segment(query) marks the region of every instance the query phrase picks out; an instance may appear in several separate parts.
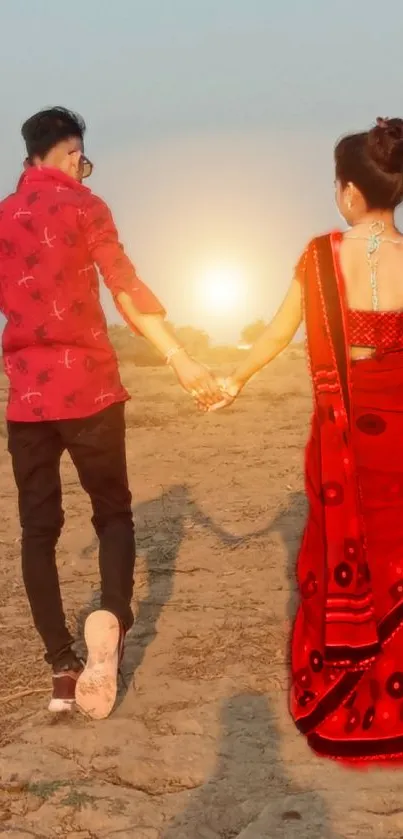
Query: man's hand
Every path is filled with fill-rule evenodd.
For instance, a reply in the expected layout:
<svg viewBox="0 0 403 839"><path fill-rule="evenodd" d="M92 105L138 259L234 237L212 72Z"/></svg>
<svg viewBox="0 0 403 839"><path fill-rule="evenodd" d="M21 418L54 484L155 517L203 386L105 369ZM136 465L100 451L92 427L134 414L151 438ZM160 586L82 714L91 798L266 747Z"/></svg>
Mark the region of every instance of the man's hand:
<svg viewBox="0 0 403 839"><path fill-rule="evenodd" d="M180 351L173 357L170 363L175 372L180 383L185 390L192 396L202 409L207 410L222 399L222 393L219 385L215 378L205 366L195 361L184 351Z"/></svg>

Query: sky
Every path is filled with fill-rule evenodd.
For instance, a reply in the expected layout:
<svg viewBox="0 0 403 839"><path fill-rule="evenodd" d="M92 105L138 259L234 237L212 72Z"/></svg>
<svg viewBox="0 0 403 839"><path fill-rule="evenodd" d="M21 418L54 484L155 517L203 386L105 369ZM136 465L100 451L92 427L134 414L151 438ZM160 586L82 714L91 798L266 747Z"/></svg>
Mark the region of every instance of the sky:
<svg viewBox="0 0 403 839"><path fill-rule="evenodd" d="M71 0L65 5L54 0L2 0L0 70L3 91L0 145L0 193L11 192L20 173L23 148L19 133L22 120L44 106L60 104L81 112L87 123L86 151L97 165L90 185L109 202L126 249L142 277L164 301L171 321L179 325L191 324L206 329L216 342L235 341L243 325L259 318L269 320L281 302L300 252L310 237L341 224L334 203L333 146L339 135L368 127L379 116L403 116L402 63L403 3L398 0L353 0L217 0ZM241 286L237 302L214 306L214 284L233 276ZM109 321L119 321L108 294L103 297Z"/></svg>

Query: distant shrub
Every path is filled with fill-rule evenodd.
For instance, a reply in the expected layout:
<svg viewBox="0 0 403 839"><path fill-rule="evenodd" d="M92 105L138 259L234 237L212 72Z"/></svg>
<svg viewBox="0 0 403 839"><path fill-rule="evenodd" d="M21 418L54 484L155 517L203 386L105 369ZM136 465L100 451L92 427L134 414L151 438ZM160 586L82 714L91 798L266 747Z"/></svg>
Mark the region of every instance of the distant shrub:
<svg viewBox="0 0 403 839"><path fill-rule="evenodd" d="M260 319L248 325L242 330L241 335L241 341L243 344L250 345L252 344L259 338L266 328L267 324L262 320Z"/></svg>
<svg viewBox="0 0 403 839"><path fill-rule="evenodd" d="M237 364L244 356L246 352L233 346L216 346L210 348L206 356L206 359L209 363L218 365L223 364Z"/></svg>
<svg viewBox="0 0 403 839"><path fill-rule="evenodd" d="M245 355L245 350L238 347L225 345L211 346L209 336L201 330L190 327L180 327L175 330L176 337L193 357L207 364L216 365L237 364ZM139 367L160 367L164 365L164 360L146 339L136 335L126 326L111 326L109 330L109 336L116 352L121 365L128 364L133 364ZM285 351L291 359L299 358L304 349L304 343L294 343ZM256 335L265 327L263 321L258 321L249 328L251 333L254 330Z"/></svg>
<svg viewBox="0 0 403 839"><path fill-rule="evenodd" d="M139 366L150 367L163 366L164 360L157 352L147 340L132 333L128 327L124 326L113 326L109 328L109 336L118 358L120 364L130 363Z"/></svg>

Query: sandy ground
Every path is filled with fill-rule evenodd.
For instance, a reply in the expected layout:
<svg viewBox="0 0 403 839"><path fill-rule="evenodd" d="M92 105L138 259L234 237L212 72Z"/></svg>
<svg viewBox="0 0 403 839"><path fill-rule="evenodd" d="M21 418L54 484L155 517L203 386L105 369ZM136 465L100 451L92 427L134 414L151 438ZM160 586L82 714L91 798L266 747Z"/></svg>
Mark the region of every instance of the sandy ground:
<svg viewBox="0 0 403 839"><path fill-rule="evenodd" d="M139 552L136 591L137 623L128 639L124 667L126 686L122 686L119 706L109 721L92 723L75 714L72 719L51 720L46 710L49 677L31 621L21 584L16 500L4 435L0 440L1 497L0 522L1 573L0 608L2 682L0 692L0 835L17 839L64 837L71 839L295 839L400 839L403 833L402 775L400 771L354 772L315 758L294 728L287 711L288 639L295 606L294 563L305 515L302 467L311 401L302 353L295 349L276 363L249 387L236 406L225 414L200 417L165 369L124 370L124 376L134 398L128 409L128 454L137 523ZM66 608L71 625L81 627L83 612L97 600L97 560L88 502L78 485L70 463L63 463L66 524L58 555Z"/></svg>

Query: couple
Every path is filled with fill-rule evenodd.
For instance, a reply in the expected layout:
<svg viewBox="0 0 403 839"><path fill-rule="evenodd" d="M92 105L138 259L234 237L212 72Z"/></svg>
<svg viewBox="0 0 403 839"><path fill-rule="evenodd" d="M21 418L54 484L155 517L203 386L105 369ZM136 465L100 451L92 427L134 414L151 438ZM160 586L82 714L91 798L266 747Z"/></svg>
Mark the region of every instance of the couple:
<svg viewBox="0 0 403 839"><path fill-rule="evenodd" d="M403 120L378 120L373 129L343 138L335 149L336 201L349 229L313 239L300 259L283 306L231 378L222 383L189 357L164 323L164 308L138 277L122 248L109 209L81 183L93 170L84 153L84 123L77 115L58 107L34 115L22 127L28 158L16 192L0 205L0 303L7 322L3 336L4 367L9 377L8 442L17 487L22 531L22 571L35 625L42 638L54 678L49 710L67 711L75 704L94 720L107 717L113 709L125 635L131 627L135 541L126 463L124 405L129 396L122 386L99 300L97 266L129 327L145 336L172 366L180 383L206 411L228 406L238 395L248 380L287 346L304 317L315 409L306 456L306 489L310 508L297 565L301 602L293 632L291 710L297 726L317 753L349 761L403 758L403 452L403 238L395 227L394 212L403 199ZM85 664L76 657L63 611L55 559L56 544L63 525L60 458L67 449L93 505L93 523L100 543L101 608L88 617L85 628L88 656Z"/></svg>

